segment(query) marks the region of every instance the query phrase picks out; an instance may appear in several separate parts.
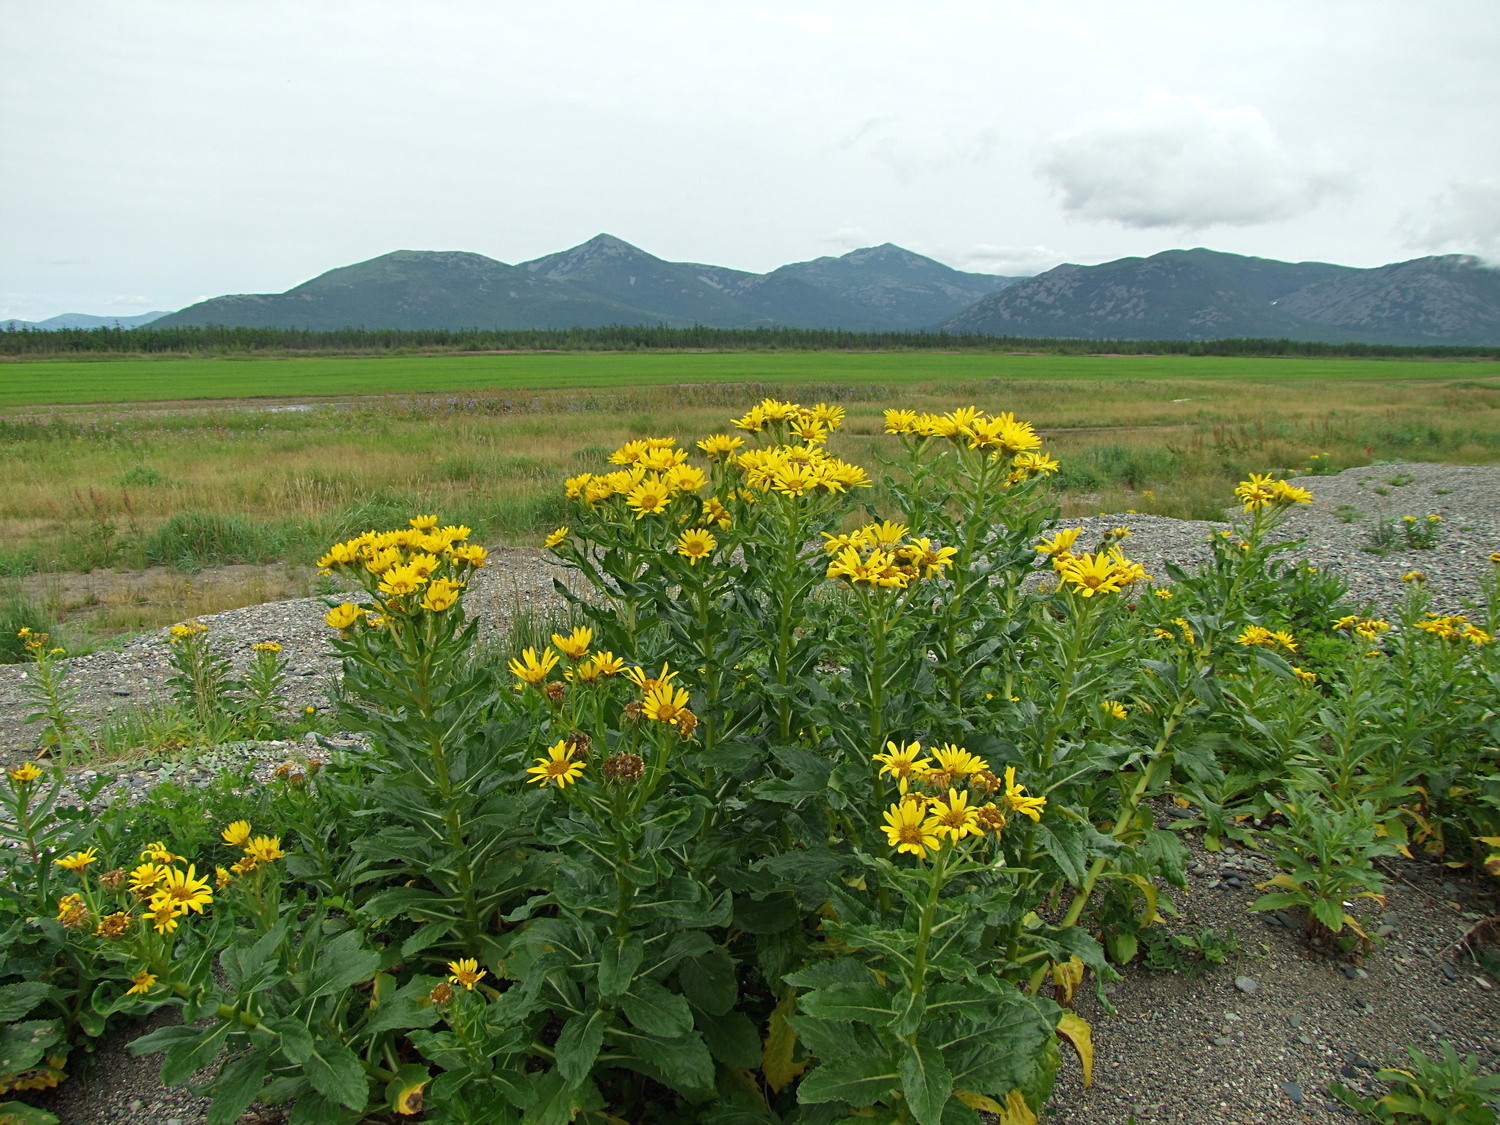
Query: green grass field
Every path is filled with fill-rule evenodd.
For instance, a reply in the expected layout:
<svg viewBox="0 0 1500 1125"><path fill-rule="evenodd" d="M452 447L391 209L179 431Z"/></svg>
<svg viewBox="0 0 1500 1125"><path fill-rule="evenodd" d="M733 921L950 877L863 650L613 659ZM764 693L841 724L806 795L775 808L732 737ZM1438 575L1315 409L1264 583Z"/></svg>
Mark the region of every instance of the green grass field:
<svg viewBox="0 0 1500 1125"><path fill-rule="evenodd" d="M523 390L612 389L683 383L870 383L893 386L985 380L1093 380L1119 377L1210 379L1279 383L1336 380L1489 380L1500 378L1500 363L1485 361L1242 358L1165 356L1086 357L1043 355L813 352L727 353L582 353L288 358L53 360L0 363L0 408L136 402Z"/></svg>

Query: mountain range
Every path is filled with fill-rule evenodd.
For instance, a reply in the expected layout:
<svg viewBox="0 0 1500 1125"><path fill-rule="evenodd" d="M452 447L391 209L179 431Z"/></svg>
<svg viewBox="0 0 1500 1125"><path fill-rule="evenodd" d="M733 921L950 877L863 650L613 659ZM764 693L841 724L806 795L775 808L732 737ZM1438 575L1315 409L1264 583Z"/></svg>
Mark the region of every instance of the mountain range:
<svg viewBox="0 0 1500 1125"><path fill-rule="evenodd" d="M1065 264L1028 279L960 271L890 243L783 266L762 275L713 265L665 261L606 233L573 248L514 265L470 252L401 250L322 274L281 294L222 295L170 314L117 319L121 327L150 318L153 327L222 325L265 328L520 329L640 324L734 328L777 327L889 331L937 331L968 335L1145 339L1286 338L1307 341L1424 345L1500 345L1500 271L1462 255L1427 257L1368 269L1316 262L1291 263L1201 249L1175 250L1088 266ZM112 324L117 320L69 314L35 326L60 328L65 320Z"/></svg>
<svg viewBox="0 0 1500 1125"><path fill-rule="evenodd" d="M66 313L35 322L12 319L0 321L0 331L31 329L47 331L61 329L90 329L102 327L115 327L126 329L143 326L167 315L166 311L155 311L127 316L99 316L77 313Z"/></svg>

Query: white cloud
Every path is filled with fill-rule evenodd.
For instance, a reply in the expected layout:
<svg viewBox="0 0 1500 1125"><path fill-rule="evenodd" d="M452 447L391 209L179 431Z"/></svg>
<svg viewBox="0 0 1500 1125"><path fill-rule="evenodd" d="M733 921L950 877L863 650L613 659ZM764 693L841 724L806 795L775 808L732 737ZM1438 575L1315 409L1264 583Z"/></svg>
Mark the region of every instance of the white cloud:
<svg viewBox="0 0 1500 1125"><path fill-rule="evenodd" d="M991 273L1003 276L1032 276L1064 263L1068 259L1063 253L1042 245L1013 247L980 244L957 254L958 268L975 272Z"/></svg>
<svg viewBox="0 0 1500 1125"><path fill-rule="evenodd" d="M1399 228L1406 236L1406 245L1420 250L1476 254L1493 264L1500 264L1500 182L1453 182L1445 191L1431 199L1427 207L1418 212L1408 212Z"/></svg>
<svg viewBox="0 0 1500 1125"><path fill-rule="evenodd" d="M1191 229L1219 225L1248 226L1298 216L1347 186L1347 178L1314 167L1287 148L1270 124L1255 107L1215 108L1202 98L1176 95L1155 87L1135 110L1116 112L1092 126L1055 135L1047 145L1038 170L1061 196L1065 210L1085 219L1114 221L1137 229L1173 227Z"/></svg>

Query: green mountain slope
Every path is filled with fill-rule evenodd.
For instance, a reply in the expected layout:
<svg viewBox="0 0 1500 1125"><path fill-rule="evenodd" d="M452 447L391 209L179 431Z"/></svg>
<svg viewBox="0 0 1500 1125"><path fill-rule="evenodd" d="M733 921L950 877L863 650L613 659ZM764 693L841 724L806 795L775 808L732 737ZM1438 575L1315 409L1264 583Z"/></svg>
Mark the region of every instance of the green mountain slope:
<svg viewBox="0 0 1500 1125"><path fill-rule="evenodd" d="M1286 263L1196 249L1119 260L1095 266L1064 265L985 297L942 325L949 331L987 334L1146 339L1207 339L1231 337L1266 337L1316 341L1406 344L1500 344L1500 271L1484 268L1476 259L1455 256L1422 259L1368 270L1320 263Z"/></svg>

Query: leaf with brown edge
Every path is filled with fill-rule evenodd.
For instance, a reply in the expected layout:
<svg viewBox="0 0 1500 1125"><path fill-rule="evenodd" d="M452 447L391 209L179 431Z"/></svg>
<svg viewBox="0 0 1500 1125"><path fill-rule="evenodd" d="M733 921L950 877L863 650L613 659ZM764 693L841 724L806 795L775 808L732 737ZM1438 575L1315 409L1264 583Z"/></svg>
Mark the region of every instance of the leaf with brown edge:
<svg viewBox="0 0 1500 1125"><path fill-rule="evenodd" d="M782 999L770 1017L762 1054L762 1072L768 1085L772 1090L779 1092L802 1074L807 1065L806 1061L794 1062L792 1056L798 1037L796 1031L787 1023L787 1017L795 1008L795 996L788 995Z"/></svg>

